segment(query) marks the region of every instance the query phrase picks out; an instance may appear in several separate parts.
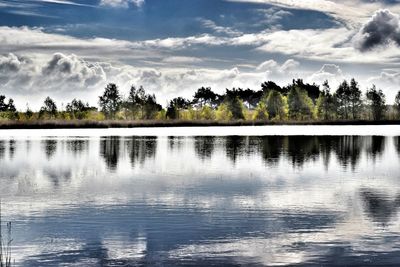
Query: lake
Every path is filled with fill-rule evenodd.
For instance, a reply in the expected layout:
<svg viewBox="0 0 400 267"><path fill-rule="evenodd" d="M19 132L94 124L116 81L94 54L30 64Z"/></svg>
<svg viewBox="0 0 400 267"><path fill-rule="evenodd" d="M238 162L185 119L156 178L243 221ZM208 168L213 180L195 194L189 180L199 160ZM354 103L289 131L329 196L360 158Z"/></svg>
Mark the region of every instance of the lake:
<svg viewBox="0 0 400 267"><path fill-rule="evenodd" d="M165 128L125 129L0 131L0 176L3 226L7 221L12 221L12 256L16 266L304 266L398 266L400 261L400 126L262 126L256 127Z"/></svg>

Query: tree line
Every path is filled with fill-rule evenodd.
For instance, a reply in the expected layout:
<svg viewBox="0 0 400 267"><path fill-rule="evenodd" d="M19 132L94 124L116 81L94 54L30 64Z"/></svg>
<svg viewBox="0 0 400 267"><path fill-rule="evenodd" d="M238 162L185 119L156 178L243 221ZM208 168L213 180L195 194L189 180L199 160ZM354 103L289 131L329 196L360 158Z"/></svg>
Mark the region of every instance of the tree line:
<svg viewBox="0 0 400 267"><path fill-rule="evenodd" d="M39 120L52 119L75 120L208 120L226 121L233 120L276 121L302 121L323 120L327 121L342 120L369 120L400 119L400 91L396 94L395 102L391 105L387 104L383 91L374 85L363 94L357 81L353 77L350 81L344 80L333 93L327 80L321 86L306 83L301 79L294 79L291 84L282 87L271 81L263 82L259 90L238 88L228 89L222 94L215 93L210 87L201 87L195 93L192 99L177 97L169 101L165 109L158 103L155 95L147 93L143 87L131 86L127 97L123 97L117 85L113 83L108 84L99 98L98 103L99 107L93 107L81 100L74 99L63 108L59 110L56 103L50 96L45 99L39 112L33 112L28 106L26 112L18 112L12 99L6 100L6 96L0 95L0 114L3 119L14 120Z"/></svg>

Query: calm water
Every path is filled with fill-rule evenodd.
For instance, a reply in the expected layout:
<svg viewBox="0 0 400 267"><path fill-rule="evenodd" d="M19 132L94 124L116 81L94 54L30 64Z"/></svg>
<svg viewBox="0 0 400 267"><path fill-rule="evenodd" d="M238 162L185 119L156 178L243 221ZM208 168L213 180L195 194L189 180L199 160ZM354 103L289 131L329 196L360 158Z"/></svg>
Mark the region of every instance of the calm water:
<svg viewBox="0 0 400 267"><path fill-rule="evenodd" d="M271 136L154 136L103 136L97 135L74 137L67 130L48 138L45 131L30 137L0 137L0 174L3 221L13 221L13 256L18 266L378 266L400 266L400 138L396 136L360 136L356 135L316 136L277 135Z"/></svg>

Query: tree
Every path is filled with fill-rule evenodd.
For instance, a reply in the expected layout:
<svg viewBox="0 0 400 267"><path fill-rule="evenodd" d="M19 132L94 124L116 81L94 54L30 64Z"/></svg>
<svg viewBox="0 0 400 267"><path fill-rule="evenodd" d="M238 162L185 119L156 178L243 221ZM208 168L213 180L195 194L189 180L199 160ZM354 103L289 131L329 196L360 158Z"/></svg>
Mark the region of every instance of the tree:
<svg viewBox="0 0 400 267"><path fill-rule="evenodd" d="M145 119L154 119L157 115L158 112L162 110L162 106L161 105L157 103L156 97L155 95L145 94L143 106L142 104L142 118Z"/></svg>
<svg viewBox="0 0 400 267"><path fill-rule="evenodd" d="M219 105L216 111L216 119L220 121L228 121L232 119L233 118L233 114L232 113L229 109L227 104L223 103Z"/></svg>
<svg viewBox="0 0 400 267"><path fill-rule="evenodd" d="M324 119L324 120L328 120L334 117L335 109L334 98L330 92L330 87L328 81L323 82L323 88L316 102L316 109L318 117Z"/></svg>
<svg viewBox="0 0 400 267"><path fill-rule="evenodd" d="M383 119L386 111L386 101L385 96L382 91L383 90L377 90L375 85L373 85L371 89L367 90L366 95L366 97L369 103L368 104L371 110L372 116L374 120L379 120Z"/></svg>
<svg viewBox="0 0 400 267"><path fill-rule="evenodd" d="M337 90L334 95L335 98L337 103L337 111L341 119L349 119L350 99L350 87L347 81L345 79L339 86Z"/></svg>
<svg viewBox="0 0 400 267"><path fill-rule="evenodd" d="M239 92L235 89L231 90L226 89L226 93L224 98L224 102L227 106L229 110L232 114L232 118L235 119L243 119L245 118L244 114L244 110L243 103L237 94Z"/></svg>
<svg viewBox="0 0 400 267"><path fill-rule="evenodd" d="M400 91L399 91L396 96L395 99L394 106L397 112L399 119L400 117Z"/></svg>
<svg viewBox="0 0 400 267"><path fill-rule="evenodd" d="M352 78L350 84L349 98L350 108L352 116L353 121L354 120L359 118L360 110L361 112L362 102L361 97L362 93L357 82L356 82L354 78Z"/></svg>
<svg viewBox="0 0 400 267"><path fill-rule="evenodd" d="M283 88L282 88L274 82L272 81L268 81L261 84L261 89L263 93L263 95L268 95L271 90L274 90L282 94L283 95L287 95L288 93L289 92L287 87Z"/></svg>
<svg viewBox="0 0 400 267"><path fill-rule="evenodd" d="M170 101L170 102L167 108L167 112L166 114L167 118L172 119L178 119L180 118L179 114L180 110L189 108L190 104L190 101L186 99L181 97L177 97Z"/></svg>
<svg viewBox="0 0 400 267"><path fill-rule="evenodd" d="M10 97L7 104L6 101L6 97L4 95L0 95L0 112L16 112L16 108L14 104L14 100L11 98Z"/></svg>
<svg viewBox="0 0 400 267"><path fill-rule="evenodd" d="M205 107L204 105L200 111L200 118L204 120L214 120L215 118L215 113L213 109L211 107L206 105Z"/></svg>
<svg viewBox="0 0 400 267"><path fill-rule="evenodd" d="M264 101L260 101L257 106L253 117L254 120L266 120L270 117L269 116L268 112L267 107Z"/></svg>
<svg viewBox="0 0 400 267"><path fill-rule="evenodd" d="M122 102L120 93L116 84L112 83L108 84L102 96L99 97L99 104L102 112L105 114L106 118L113 119L114 119L121 106Z"/></svg>
<svg viewBox="0 0 400 267"><path fill-rule="evenodd" d="M127 99L124 103L124 107L129 110L131 117L131 119L134 119L142 109L141 108L143 104L144 100L140 98L139 91L140 93L145 90L141 88L137 89L136 88L136 87L132 85L130 89L129 94Z"/></svg>
<svg viewBox="0 0 400 267"><path fill-rule="evenodd" d="M7 111L7 107L8 109L5 99L7 98L3 95L0 95L0 112L4 112Z"/></svg>
<svg viewBox="0 0 400 267"><path fill-rule="evenodd" d="M293 88L299 88L305 91L310 98L312 99L313 103L315 103L320 94L319 86L315 84L312 84L304 83L302 79L299 79L295 80L295 78L292 82L292 83L293 84L288 87L289 91Z"/></svg>
<svg viewBox="0 0 400 267"><path fill-rule="evenodd" d="M266 96L264 101L265 101L268 113L270 118L273 119L281 120L286 118L287 116L287 103L285 98L282 94L277 91L273 90L271 90L267 96Z"/></svg>
<svg viewBox="0 0 400 267"><path fill-rule="evenodd" d="M85 118L87 113L91 108L87 102L86 104L81 100L73 99L71 102L66 105L66 110L70 115L72 117L77 119L81 119Z"/></svg>
<svg viewBox="0 0 400 267"><path fill-rule="evenodd" d="M314 107L312 99L308 96L306 91L296 86L289 91L288 97L289 115L291 119L312 119L313 117L313 109Z"/></svg>
<svg viewBox="0 0 400 267"><path fill-rule="evenodd" d="M51 118L56 118L57 116L57 108L56 104L53 99L49 98L51 97L46 97L46 98L44 101L43 105L40 109L39 114L39 118L43 117L45 115L49 116Z"/></svg>
<svg viewBox="0 0 400 267"><path fill-rule="evenodd" d="M217 100L219 97L217 94L212 91L210 87L204 88L206 87L200 87L196 92L194 96L193 103L194 105L198 105L201 107L205 106L203 105L208 105L212 107L216 105L217 104Z"/></svg>

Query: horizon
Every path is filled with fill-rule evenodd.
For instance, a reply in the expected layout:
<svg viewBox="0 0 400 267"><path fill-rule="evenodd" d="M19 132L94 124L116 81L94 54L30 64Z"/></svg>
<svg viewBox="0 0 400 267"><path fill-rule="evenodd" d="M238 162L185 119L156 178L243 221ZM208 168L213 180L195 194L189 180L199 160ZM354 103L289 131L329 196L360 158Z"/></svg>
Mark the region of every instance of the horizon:
<svg viewBox="0 0 400 267"><path fill-rule="evenodd" d="M399 49L400 41L400 26L399 21L400 5L398 1L354 1L344 0L339 2L304 0L295 2L286 0L197 0L184 1L172 0L165 1L146 0L62 0L0 1L0 38L2 42L0 53L0 93L14 99L18 110L25 110L27 102L32 110L38 110L46 96L52 97L58 104L70 102L74 98L79 98L93 106L98 106L98 97L108 83L115 83L126 96L131 85L143 86L147 91L156 95L159 103L165 106L167 101L178 95L190 99L199 87L210 87L218 94L235 87L259 90L262 82L271 80L282 86L289 84L292 79L301 78L306 82L321 85L324 80L328 80L334 92L341 81L354 77L358 81L363 92L374 84L384 92L388 104L392 104L400 86Z"/></svg>

